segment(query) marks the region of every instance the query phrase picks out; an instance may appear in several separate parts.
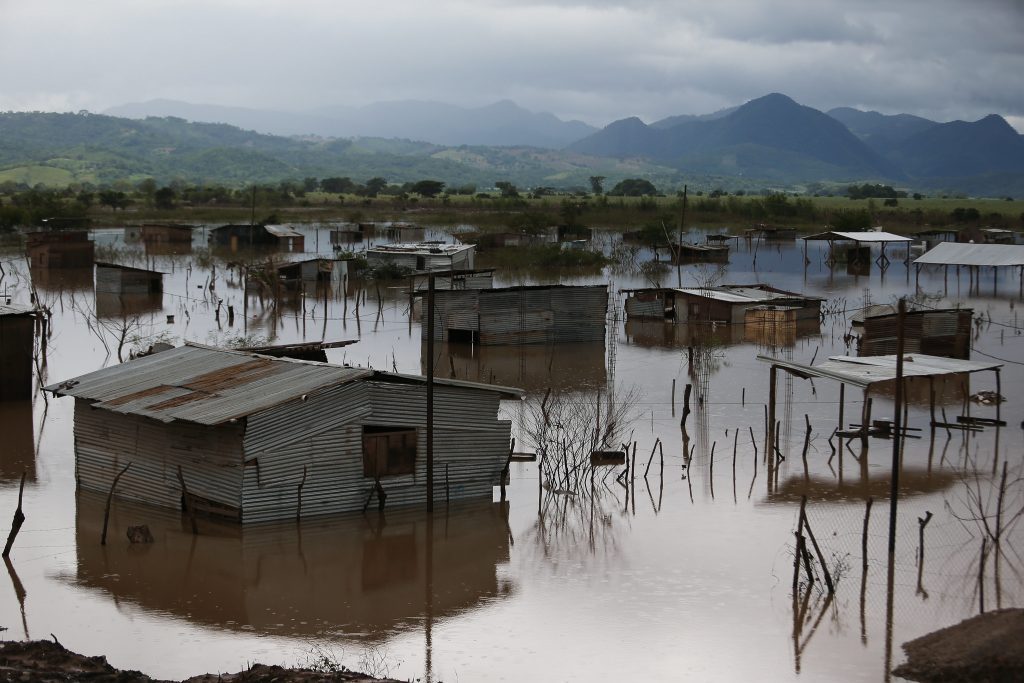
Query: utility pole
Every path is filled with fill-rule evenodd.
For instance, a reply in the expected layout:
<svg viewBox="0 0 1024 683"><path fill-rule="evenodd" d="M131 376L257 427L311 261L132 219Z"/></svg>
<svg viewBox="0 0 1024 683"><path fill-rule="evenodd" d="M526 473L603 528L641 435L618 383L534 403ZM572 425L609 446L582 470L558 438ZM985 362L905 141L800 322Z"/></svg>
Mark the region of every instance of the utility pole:
<svg viewBox="0 0 1024 683"><path fill-rule="evenodd" d="M428 318L427 325L427 333L426 408L426 459L427 511L432 513L433 509L434 480L433 476L434 456L433 450L434 394L434 341L435 319L435 276L433 272L428 272L428 281L427 304L426 310Z"/></svg>
<svg viewBox="0 0 1024 683"><path fill-rule="evenodd" d="M681 251L683 240L683 235L687 202L687 185L684 184L683 192L677 244L671 251L675 256L677 264L677 286L682 288L681 273Z"/></svg>
<svg viewBox="0 0 1024 683"><path fill-rule="evenodd" d="M889 556L893 555L895 551L895 544L897 513L897 504L899 489L899 477L901 466L902 427L903 381L904 328L906 305L905 298L901 297L898 302L897 317L896 377L893 427L893 446L890 499L890 512L888 546Z"/></svg>

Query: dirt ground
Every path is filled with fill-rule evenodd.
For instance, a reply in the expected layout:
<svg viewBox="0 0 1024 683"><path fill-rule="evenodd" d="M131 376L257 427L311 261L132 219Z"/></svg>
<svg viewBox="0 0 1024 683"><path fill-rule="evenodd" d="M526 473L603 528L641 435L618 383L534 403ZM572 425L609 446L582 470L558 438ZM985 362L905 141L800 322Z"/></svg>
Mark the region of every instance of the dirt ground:
<svg viewBox="0 0 1024 683"><path fill-rule="evenodd" d="M102 683L164 683L137 671L116 669L109 664L104 656L90 657L73 652L53 641L0 642L0 683L14 682L53 683L72 681L88 681ZM357 672L335 672L329 673L256 664L248 670L232 674L204 674L192 677L181 683L287 683L291 682L314 683L340 682L355 683L399 683L390 679L379 679Z"/></svg>
<svg viewBox="0 0 1024 683"><path fill-rule="evenodd" d="M892 671L895 675L911 680L929 683L949 683L963 681L997 683L1017 681L1024 681L1024 609L1005 609L991 612L968 619L956 625L939 630L903 644L909 660Z"/></svg>

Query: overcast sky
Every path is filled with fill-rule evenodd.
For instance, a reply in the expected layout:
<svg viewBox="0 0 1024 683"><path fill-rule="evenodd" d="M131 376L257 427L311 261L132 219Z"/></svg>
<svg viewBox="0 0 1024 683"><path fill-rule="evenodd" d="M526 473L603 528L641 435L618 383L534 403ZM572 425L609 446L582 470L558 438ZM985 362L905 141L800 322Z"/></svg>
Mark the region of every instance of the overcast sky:
<svg viewBox="0 0 1024 683"><path fill-rule="evenodd" d="M417 98L477 107L506 98L528 108L601 125L633 114L649 122L668 115L706 113L773 92L783 92L799 102L822 110L845 105L891 113L907 112L942 121L999 113L1024 132L1024 0L535 0L384 0L380 2L329 0L0 0L0 110L91 110L157 98L258 108L294 110Z"/></svg>

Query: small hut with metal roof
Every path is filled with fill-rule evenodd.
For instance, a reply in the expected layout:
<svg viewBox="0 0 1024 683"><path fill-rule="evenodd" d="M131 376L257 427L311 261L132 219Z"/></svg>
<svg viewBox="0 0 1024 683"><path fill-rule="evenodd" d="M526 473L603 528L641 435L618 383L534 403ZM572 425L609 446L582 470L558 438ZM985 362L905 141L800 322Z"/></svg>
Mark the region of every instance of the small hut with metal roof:
<svg viewBox="0 0 1024 683"><path fill-rule="evenodd" d="M32 397L32 363L33 341L36 312L33 308L18 304L0 303L0 401L28 399Z"/></svg>
<svg viewBox="0 0 1024 683"><path fill-rule="evenodd" d="M423 502L426 498L426 381L423 377L261 355L191 344L93 372L46 388L57 396L75 396L75 470L78 487L106 493L116 475L129 465L116 489L117 496L171 509L185 508L249 523L361 510L380 482L389 506ZM499 401L523 397L519 389L436 378L434 390L433 450L435 495L455 498L488 497L501 477L509 450L511 422L498 419Z"/></svg>
<svg viewBox="0 0 1024 683"><path fill-rule="evenodd" d="M210 231L210 240L215 246L226 247L233 251L248 248L274 249L291 253L304 251L304 234L286 226L276 225L241 225L236 224L221 226Z"/></svg>
<svg viewBox="0 0 1024 683"><path fill-rule="evenodd" d="M780 289L764 284L740 285L731 284L705 287L653 288L623 290L627 295L625 310L629 319L645 318L674 321L678 323L701 322L721 322L731 324L744 324L749 309L762 306L784 307L793 311L791 315L793 320L819 320L821 298Z"/></svg>

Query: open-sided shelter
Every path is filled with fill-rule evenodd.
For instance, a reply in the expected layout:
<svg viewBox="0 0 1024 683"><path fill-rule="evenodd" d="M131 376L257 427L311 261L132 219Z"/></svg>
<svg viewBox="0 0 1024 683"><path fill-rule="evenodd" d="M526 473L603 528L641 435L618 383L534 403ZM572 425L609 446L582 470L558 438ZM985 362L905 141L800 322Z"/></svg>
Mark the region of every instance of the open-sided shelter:
<svg viewBox="0 0 1024 683"><path fill-rule="evenodd" d="M388 506L418 503L426 500L426 378L192 345L186 345L47 386L55 395L75 397L75 474L80 489L108 492L115 476L130 464L116 488L117 496L176 510L183 507L248 523L362 510L379 481L386 493ZM434 495L455 498L488 497L500 479L509 450L511 423L497 418L500 400L522 398L521 390L475 383L435 379L433 413Z"/></svg>

